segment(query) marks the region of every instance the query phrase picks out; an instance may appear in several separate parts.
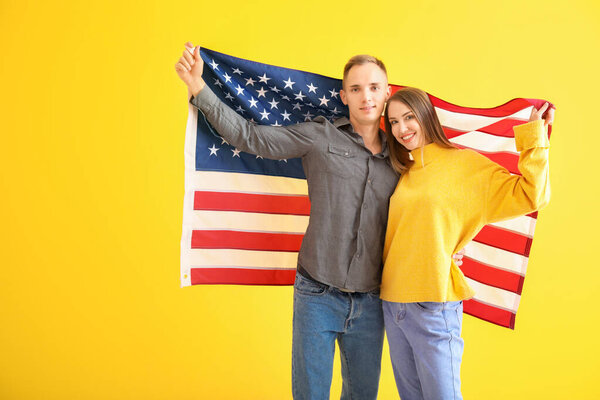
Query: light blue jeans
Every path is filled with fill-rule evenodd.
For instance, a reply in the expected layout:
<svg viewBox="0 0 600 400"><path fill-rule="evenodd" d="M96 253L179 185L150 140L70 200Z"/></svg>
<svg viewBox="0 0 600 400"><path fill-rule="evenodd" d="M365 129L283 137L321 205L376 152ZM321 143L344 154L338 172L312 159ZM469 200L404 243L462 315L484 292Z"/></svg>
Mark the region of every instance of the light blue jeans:
<svg viewBox="0 0 600 400"><path fill-rule="evenodd" d="M464 346L461 337L462 316L463 308L462 301L438 303L434 302L414 303L398 303L383 301L383 308L386 334L388 339L393 370L399 394L402 400L461 400L460 379L460 368Z"/></svg>
<svg viewBox="0 0 600 400"><path fill-rule="evenodd" d="M309 279L297 273L294 288L293 340L292 349L292 392L295 400L329 400L336 339L341 351L341 364L343 381L341 399L365 400L376 399L378 391L384 333L383 317L379 290L368 293L347 293Z"/></svg>

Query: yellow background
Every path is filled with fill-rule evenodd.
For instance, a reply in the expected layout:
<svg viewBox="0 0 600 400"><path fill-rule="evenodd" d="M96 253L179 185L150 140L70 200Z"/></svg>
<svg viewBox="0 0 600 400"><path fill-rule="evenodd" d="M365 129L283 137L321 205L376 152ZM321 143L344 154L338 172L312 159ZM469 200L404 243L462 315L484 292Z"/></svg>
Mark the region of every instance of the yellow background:
<svg viewBox="0 0 600 400"><path fill-rule="evenodd" d="M546 1L339 1L268 2L252 1L63 1L43 2L0 0L0 202L0 399L290 399L290 359L292 308L292 287L199 286L179 288L179 255L184 177L183 148L187 109L185 87L178 81L173 67L187 39L213 49L248 59L339 77L345 60L357 53L372 53L386 61L391 83L418 86L450 102L468 106L495 106L517 96L551 99L558 108L552 140L551 163L553 199L540 216L515 332L466 316L462 333L466 343L462 373L465 399L600 399L599 344L598 190L598 124L600 9L597 0ZM379 398L397 399L388 355L385 351ZM336 359L332 397L340 397L339 363Z"/></svg>

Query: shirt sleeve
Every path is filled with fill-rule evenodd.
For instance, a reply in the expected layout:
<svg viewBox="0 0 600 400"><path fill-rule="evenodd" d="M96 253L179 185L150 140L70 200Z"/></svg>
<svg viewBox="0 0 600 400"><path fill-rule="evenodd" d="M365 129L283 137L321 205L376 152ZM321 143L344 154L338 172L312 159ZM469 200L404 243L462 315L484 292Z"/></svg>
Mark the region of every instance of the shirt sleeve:
<svg viewBox="0 0 600 400"><path fill-rule="evenodd" d="M518 166L521 176L513 175L506 169L496 164L490 168L490 178L486 201L486 208L485 217L488 223L515 217L535 211L545 206L548 202L550 197L549 166L548 158L549 150L549 143L542 119L514 127L516 147L520 153Z"/></svg>
<svg viewBox="0 0 600 400"><path fill-rule="evenodd" d="M242 151L268 158L276 159L301 157L309 151L313 144L320 129L319 125L325 123L324 119L320 122L312 122L280 127L257 125L246 120L226 105L209 89L206 85L190 102L201 112L220 135L231 145Z"/></svg>

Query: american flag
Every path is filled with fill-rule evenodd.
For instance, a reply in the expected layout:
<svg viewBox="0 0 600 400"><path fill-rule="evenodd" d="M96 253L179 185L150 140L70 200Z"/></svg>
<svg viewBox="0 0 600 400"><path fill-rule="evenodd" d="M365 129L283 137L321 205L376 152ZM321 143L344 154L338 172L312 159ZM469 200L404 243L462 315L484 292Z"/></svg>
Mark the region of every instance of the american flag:
<svg viewBox="0 0 600 400"><path fill-rule="evenodd" d="M310 209L306 182L300 159L271 160L239 151L219 136L199 112L190 105L185 144L185 190L181 252L181 286L203 284L290 285L294 282L297 256L308 221ZM341 80L302 71L272 66L237 58L203 48L200 54L205 64L202 78L222 101L252 123L282 126L309 121L319 115L332 120L349 114L340 98ZM485 226L467 247L462 270L476 293L475 298L464 302L465 313L504 327L514 328L538 213ZM430 95L448 138L459 147L474 149L516 174L518 158L512 128L527 121L533 106L539 108L545 101L534 99L515 99L495 108L470 108L457 106ZM394 92L403 86L392 85Z"/></svg>

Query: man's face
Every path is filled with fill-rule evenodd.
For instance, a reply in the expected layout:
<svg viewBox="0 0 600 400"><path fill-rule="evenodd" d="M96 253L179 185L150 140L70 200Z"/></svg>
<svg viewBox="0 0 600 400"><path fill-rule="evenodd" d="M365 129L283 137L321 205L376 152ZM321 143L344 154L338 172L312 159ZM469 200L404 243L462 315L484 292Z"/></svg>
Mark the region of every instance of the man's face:
<svg viewBox="0 0 600 400"><path fill-rule="evenodd" d="M350 69L344 82L344 88L340 92L341 98L343 103L348 106L350 115L351 122L361 125L378 124L384 108L384 105L389 96L391 90L388 84L385 72L377 65L371 62L361 65L355 65Z"/></svg>

